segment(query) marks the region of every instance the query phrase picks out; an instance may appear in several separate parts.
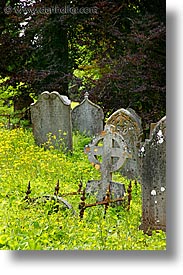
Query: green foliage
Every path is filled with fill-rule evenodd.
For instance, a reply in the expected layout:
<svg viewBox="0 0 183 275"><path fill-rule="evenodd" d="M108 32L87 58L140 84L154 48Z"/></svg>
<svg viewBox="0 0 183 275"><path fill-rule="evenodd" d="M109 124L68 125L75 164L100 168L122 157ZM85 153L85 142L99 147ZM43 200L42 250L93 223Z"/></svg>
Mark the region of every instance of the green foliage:
<svg viewBox="0 0 183 275"><path fill-rule="evenodd" d="M4 87L3 84L10 79L8 77L4 78L3 77L2 79L0 75L0 84L1 85L3 86L1 86L0 87L0 109L1 113L3 111L7 111L7 106L3 106L3 105L6 101L9 102L12 97L17 95L18 93L18 86L17 88L17 89L16 89L10 85L8 86L4 85Z"/></svg>
<svg viewBox="0 0 183 275"><path fill-rule="evenodd" d="M166 249L166 236L164 232L153 232L152 236L148 236L138 229L141 221L141 187L139 183L136 188L133 183L131 207L129 211L124 207L119 206L114 208L109 206L104 220L104 206L93 207L85 210L84 218L80 220L78 207L80 200L80 196L69 196L65 198L73 207L76 213L74 216L71 210L65 210L61 208L58 212L54 211L52 201L48 201L46 204L41 201L28 204L24 199L29 179L31 183L31 198L38 197L54 193L54 188L59 178L60 184L59 196L63 193L76 191L80 180L85 184L88 180L100 178L99 172L92 167L83 151L83 146L90 142L90 139L75 133L73 139L74 149L72 154L64 154L61 150L55 149L46 150L36 145L31 130L18 129L8 130L0 128L0 249L5 250L162 250ZM129 181L122 177L118 173L114 175L115 179L123 183L128 187ZM87 198L88 203L93 198Z"/></svg>
<svg viewBox="0 0 183 275"><path fill-rule="evenodd" d="M90 92L90 99L103 107L105 117L120 108L132 107L141 117L143 129L149 131L148 124L156 122L165 115L166 111L166 25L166 1L150 1L145 0L121 1L90 1L86 0L74 1L67 0L63 1L24 1L16 0L14 1L1 1L0 8L1 12L0 45L1 59L0 68L1 76L10 78L9 83L14 86L21 82L25 83L25 87L20 91L22 96L32 93L36 95L44 91L57 91L68 96L73 100L80 101L85 91ZM60 13L36 13L32 16L26 12L26 7L33 10L39 8L44 9L46 2L46 7L63 7L68 6L73 8L96 7L97 12L87 13L64 14ZM5 14L4 10L5 6L10 4L13 9L19 7L22 12Z"/></svg>

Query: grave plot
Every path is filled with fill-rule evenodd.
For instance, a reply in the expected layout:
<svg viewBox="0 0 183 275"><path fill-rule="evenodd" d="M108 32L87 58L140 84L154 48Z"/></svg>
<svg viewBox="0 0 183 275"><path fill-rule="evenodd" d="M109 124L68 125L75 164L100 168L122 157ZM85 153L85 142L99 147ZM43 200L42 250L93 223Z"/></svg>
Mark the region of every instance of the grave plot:
<svg viewBox="0 0 183 275"><path fill-rule="evenodd" d="M142 189L142 197L143 201L142 206L142 222L140 228L149 233L153 230L166 230L166 117L163 117L156 125L151 135L151 139L147 139L143 145L140 150L139 158L140 164L140 169Z"/></svg>
<svg viewBox="0 0 183 275"><path fill-rule="evenodd" d="M132 197L131 192L132 194L132 184L130 180L130 182L127 190L127 194L124 196L116 199L112 199L111 193L110 184L109 185L104 198L102 201L98 201L94 203L86 203L86 187L83 187L83 184L81 180L79 184L78 185L78 190L73 192L63 192L59 194L60 188L59 180L58 179L56 186L55 184L55 189L54 194L50 195L44 195L40 197L32 197L30 196L31 192L31 187L30 180L28 183L25 197L24 198L25 201L30 204L40 203L44 204L49 201L53 202L52 203L53 212L57 212L60 210L62 211L67 208L67 209L71 210L73 215L76 216L76 212L73 207L64 197L76 196L81 195L80 200L81 198L81 200L78 207L79 211L79 215L80 219L82 219L84 215L84 211L88 208L101 205L104 205L104 219L108 208L110 204L112 204L120 202L124 202L124 206L126 206L127 210L129 210Z"/></svg>
<svg viewBox="0 0 183 275"><path fill-rule="evenodd" d="M71 114L71 101L65 96L61 95L57 92L52 92L50 93L46 91L42 93L39 97L38 102L31 104L31 118L33 126L33 132L35 140L38 145L46 145L48 143L56 148L60 148L60 146L67 150L72 150L72 137ZM52 138L50 138L50 134Z"/></svg>

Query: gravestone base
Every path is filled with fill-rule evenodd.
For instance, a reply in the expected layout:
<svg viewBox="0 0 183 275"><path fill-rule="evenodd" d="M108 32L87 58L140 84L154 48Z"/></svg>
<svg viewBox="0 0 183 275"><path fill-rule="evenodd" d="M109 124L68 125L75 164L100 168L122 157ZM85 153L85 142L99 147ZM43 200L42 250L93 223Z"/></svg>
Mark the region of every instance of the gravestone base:
<svg viewBox="0 0 183 275"><path fill-rule="evenodd" d="M156 224L152 222L152 223L148 220L142 220L141 225L139 227L140 230L143 230L143 232L149 235L153 235L152 234L153 229L155 231L163 230L162 231L166 232L166 225L160 224Z"/></svg>
<svg viewBox="0 0 183 275"><path fill-rule="evenodd" d="M101 181L93 180L89 180L86 186L86 193L96 195L97 199L97 201L101 201L105 199L106 194L107 190L103 191L102 188L100 188L102 185L102 179ZM110 199L112 199L123 198L125 194L125 185L117 182L110 181L110 193L111 191ZM120 201L115 203L118 205L120 205L123 203Z"/></svg>

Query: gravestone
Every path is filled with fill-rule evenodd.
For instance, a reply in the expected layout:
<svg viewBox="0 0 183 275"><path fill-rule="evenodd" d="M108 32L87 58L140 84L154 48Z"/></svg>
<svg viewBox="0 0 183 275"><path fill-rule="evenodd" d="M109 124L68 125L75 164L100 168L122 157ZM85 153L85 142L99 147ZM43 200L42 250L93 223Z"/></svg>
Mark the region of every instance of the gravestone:
<svg viewBox="0 0 183 275"><path fill-rule="evenodd" d="M71 106L70 108L71 102L67 96L61 95L57 92L53 92L49 93L50 92L44 91L39 97L36 103L31 104L31 117L33 128L33 132L35 140L38 145L44 145L45 147L48 145L52 145L56 148L60 148L60 145L64 149L68 150L72 150L72 139L71 116Z"/></svg>
<svg viewBox="0 0 183 275"><path fill-rule="evenodd" d="M76 130L89 136L93 136L99 133L103 130L103 122L104 116L102 108L92 102L88 99L88 93L85 93L85 97L83 101L72 110L72 122L73 130Z"/></svg>
<svg viewBox="0 0 183 275"><path fill-rule="evenodd" d="M106 126L104 131L102 131L100 135L96 136L93 140L92 143L85 147L85 153L88 154L88 159L96 169L100 170L102 175L101 180L97 181L98 180L92 180L87 183L86 190L87 193L96 193L98 201L103 200L106 194L107 189L110 183L111 197L116 199L124 196L125 189L123 184L115 182L112 182L112 172L119 170L125 162L127 158L132 156L129 154L127 146L122 136L118 133L114 131L114 127L110 125Z"/></svg>
<svg viewBox="0 0 183 275"><path fill-rule="evenodd" d="M140 228L146 232L151 232L151 230L166 230L166 117L163 117L157 124L153 131L150 139L145 140L145 142L142 146L139 152L140 168L141 179L142 189L142 201L143 199L142 208L142 222Z"/></svg>
<svg viewBox="0 0 183 275"><path fill-rule="evenodd" d="M119 132L123 137L127 145L132 156L132 157L127 160L125 164L120 171L122 175L127 177L129 179L137 179L139 178L138 159L138 151L139 151L142 134L143 132L141 124L141 120L140 118L133 109L129 108L130 109L125 109L121 108L112 114L108 119L106 123L106 125L114 125L115 129L115 131Z"/></svg>
<svg viewBox="0 0 183 275"><path fill-rule="evenodd" d="M125 109L130 112L133 116L133 117L136 121L138 124L138 125L142 132L142 129L141 122L142 124L140 116L136 113L134 109L130 108Z"/></svg>

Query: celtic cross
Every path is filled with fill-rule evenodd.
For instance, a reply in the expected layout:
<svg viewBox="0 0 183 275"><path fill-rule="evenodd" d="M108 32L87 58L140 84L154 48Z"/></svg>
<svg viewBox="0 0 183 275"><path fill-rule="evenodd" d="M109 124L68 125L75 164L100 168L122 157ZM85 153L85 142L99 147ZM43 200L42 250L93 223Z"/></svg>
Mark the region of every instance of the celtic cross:
<svg viewBox="0 0 183 275"><path fill-rule="evenodd" d="M126 159L132 157L128 150L127 146L123 138L119 133L114 131L114 127L111 125L107 125L100 135L99 135L93 139L92 143L85 147L85 153L88 154L88 158L89 160L95 168L101 171L101 181L89 181L87 184L86 190L88 193L93 192L97 192L98 200L102 200L105 195L109 184L111 185L111 189L113 192L113 196L118 197L124 195L124 186L121 184L112 182L112 172L119 170L123 165L125 163Z"/></svg>

